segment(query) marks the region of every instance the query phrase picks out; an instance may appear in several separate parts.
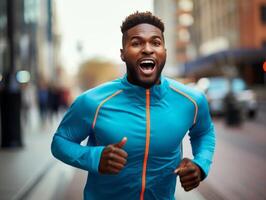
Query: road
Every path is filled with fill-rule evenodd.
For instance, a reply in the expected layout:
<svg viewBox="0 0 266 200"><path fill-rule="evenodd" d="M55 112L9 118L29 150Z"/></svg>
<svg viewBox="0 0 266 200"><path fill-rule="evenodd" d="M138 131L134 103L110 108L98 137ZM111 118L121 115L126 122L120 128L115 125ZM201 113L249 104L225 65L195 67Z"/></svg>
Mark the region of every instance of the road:
<svg viewBox="0 0 266 200"><path fill-rule="evenodd" d="M211 172L206 182L203 182L199 188L199 192L208 200L218 200L222 199L227 200L261 200L266 199L266 154L266 130L265 132L266 125L261 123L253 122L245 122L242 127L234 128L229 128L224 125L223 121L219 120L214 122L217 132L217 147Z"/></svg>

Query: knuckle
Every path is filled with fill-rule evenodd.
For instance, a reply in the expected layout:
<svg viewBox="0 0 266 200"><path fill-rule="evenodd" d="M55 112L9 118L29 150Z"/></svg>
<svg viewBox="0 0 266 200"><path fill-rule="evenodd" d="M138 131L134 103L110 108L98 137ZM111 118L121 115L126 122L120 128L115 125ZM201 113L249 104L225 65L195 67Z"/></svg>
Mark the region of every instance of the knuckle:
<svg viewBox="0 0 266 200"><path fill-rule="evenodd" d="M124 166L120 165L118 166L117 167L117 168L119 171L123 169L123 167Z"/></svg>
<svg viewBox="0 0 266 200"><path fill-rule="evenodd" d="M115 156L113 155L115 154L111 153L109 154L109 158L113 159L112 158Z"/></svg>
<svg viewBox="0 0 266 200"><path fill-rule="evenodd" d="M123 160L122 163L124 166L126 164L127 160Z"/></svg>
<svg viewBox="0 0 266 200"><path fill-rule="evenodd" d="M108 166L112 164L112 161L111 160L107 160L107 164Z"/></svg>
<svg viewBox="0 0 266 200"><path fill-rule="evenodd" d="M190 169L193 173L197 172L196 169L196 167L195 166L191 166Z"/></svg>
<svg viewBox="0 0 266 200"><path fill-rule="evenodd" d="M113 146L112 152L117 154L120 150L118 149L120 148L114 147Z"/></svg>
<svg viewBox="0 0 266 200"><path fill-rule="evenodd" d="M114 152L116 151L116 147L112 145L111 147L111 151Z"/></svg>
<svg viewBox="0 0 266 200"><path fill-rule="evenodd" d="M113 145L108 145L110 151L113 152L115 148Z"/></svg>
<svg viewBox="0 0 266 200"><path fill-rule="evenodd" d="M106 146L106 149L111 150L112 146L113 145L110 145Z"/></svg>
<svg viewBox="0 0 266 200"><path fill-rule="evenodd" d="M193 174L193 178L198 179L198 177L199 177L197 172L194 172Z"/></svg>

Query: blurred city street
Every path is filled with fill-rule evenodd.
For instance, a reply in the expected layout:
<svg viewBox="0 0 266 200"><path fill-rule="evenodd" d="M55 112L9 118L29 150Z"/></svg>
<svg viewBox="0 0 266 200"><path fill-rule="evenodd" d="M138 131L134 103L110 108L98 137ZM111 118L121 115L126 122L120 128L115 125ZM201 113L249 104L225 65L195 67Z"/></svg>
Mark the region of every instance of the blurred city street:
<svg viewBox="0 0 266 200"><path fill-rule="evenodd" d="M266 163L265 157L266 153L266 147L265 124L257 124L254 122L246 122L242 127L232 128L225 127L221 121L215 121L215 126L217 130L217 148L211 172L206 182L203 183L199 190L203 195L207 197L206 199L219 199L238 200L252 199L261 200L266 198L265 186L266 182L265 181L266 175L265 171Z"/></svg>
<svg viewBox="0 0 266 200"><path fill-rule="evenodd" d="M163 20L165 28L163 42L167 51L167 59L162 74L205 93L214 122L217 136L217 140L213 164L207 178L195 189L189 192L183 190L178 179L175 194L176 200L266 200L266 0L134 0L116 0L115 6L112 1L94 0L0 0L0 200L76 200L83 199L83 191L87 175L86 171L74 168L61 162L53 157L50 148L53 136L65 112L78 95L103 83L125 75L127 68L121 57L120 52L122 41L120 26L125 17L136 11L150 11ZM186 136L183 141L184 157L192 158L190 139Z"/></svg>

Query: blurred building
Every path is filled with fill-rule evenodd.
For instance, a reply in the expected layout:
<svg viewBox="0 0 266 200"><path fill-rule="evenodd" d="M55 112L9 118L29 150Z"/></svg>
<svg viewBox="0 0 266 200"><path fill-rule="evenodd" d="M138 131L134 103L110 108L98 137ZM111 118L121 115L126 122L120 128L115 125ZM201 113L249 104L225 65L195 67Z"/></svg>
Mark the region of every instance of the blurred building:
<svg viewBox="0 0 266 200"><path fill-rule="evenodd" d="M246 0L238 1L239 15L239 23L240 29L239 27L240 45L242 47L246 47L251 48L249 47L259 48L263 47L266 48L266 0L254 0L250 1Z"/></svg>
<svg viewBox="0 0 266 200"><path fill-rule="evenodd" d="M197 53L200 55L205 55L217 52L223 50L242 47L243 48L260 48L266 45L266 31L265 12L266 1L264 0L214 0L194 0L194 6L193 15L196 20L192 29L193 38L193 42L196 46Z"/></svg>
<svg viewBox="0 0 266 200"><path fill-rule="evenodd" d="M236 48L239 43L239 38L238 15L236 12L237 5L237 1L232 0L230 1L223 1L219 0L209 1L203 1L194 1L194 9L193 14L195 18L195 23L192 29L193 35L193 42L198 55L206 55L224 50L231 48Z"/></svg>
<svg viewBox="0 0 266 200"><path fill-rule="evenodd" d="M154 0L154 13L160 17L163 21L165 25L165 30L164 34L165 38L165 45L167 49L167 60L165 66L164 73L169 76L175 76L180 73L179 68L176 67L178 63L177 64L176 53L176 43L177 39L176 26L176 15L177 1L175 0L163 0L165 1L158 0Z"/></svg>
<svg viewBox="0 0 266 200"><path fill-rule="evenodd" d="M56 33L54 27L56 27L54 11L53 4L54 6L53 0L1 0L0 3L0 82L1 108L1 120L2 124L1 129L1 142L2 146L21 146L22 144L20 133L21 133L20 122L21 88L21 84L28 83L35 85L40 78L49 80L56 76L57 54L55 53L58 48L60 42L58 33Z"/></svg>
<svg viewBox="0 0 266 200"><path fill-rule="evenodd" d="M191 27L194 23L194 19L192 14L193 8L193 2L190 0L177 0L176 19L177 19L176 24L177 39L176 46L176 56L177 60L181 63L185 63L186 62L194 57L193 52L191 48L191 33L190 31Z"/></svg>
<svg viewBox="0 0 266 200"><path fill-rule="evenodd" d="M191 52L187 51L188 55L185 56L192 58L190 62L185 63L185 74L195 76L209 76L220 75L227 71L229 72L228 67L224 66L236 66L237 74L243 77L250 84L265 84L266 81L261 64L265 61L266 55L266 0L195 0L191 1L193 4L193 25L189 28L191 39Z"/></svg>
<svg viewBox="0 0 266 200"><path fill-rule="evenodd" d="M180 77L183 73L184 69L183 68L184 63L192 59L196 56L191 41L191 33L190 29L194 22L194 19L192 14L193 8L193 4L192 0L168 0L164 1L158 0L154 0L154 11L156 15L160 16L163 20L166 28L165 33L165 43L167 50L167 58L166 67L164 71L166 75L168 75L176 77Z"/></svg>
<svg viewBox="0 0 266 200"><path fill-rule="evenodd" d="M9 71L10 68L14 68L15 71L24 70L29 71L32 79L37 79L37 74L41 74L44 76L50 77L54 74L57 61L57 54L55 50L56 48L57 50L60 43L58 32L56 32L56 20L54 12L53 4L53 0L1 0L0 3L0 72L2 76L5 71ZM8 9L9 3L12 7L11 13L8 15ZM12 48L8 38L12 37L13 46ZM11 61L10 54L14 54L14 55ZM14 53L10 51L14 47ZM14 62L13 67L10 62Z"/></svg>

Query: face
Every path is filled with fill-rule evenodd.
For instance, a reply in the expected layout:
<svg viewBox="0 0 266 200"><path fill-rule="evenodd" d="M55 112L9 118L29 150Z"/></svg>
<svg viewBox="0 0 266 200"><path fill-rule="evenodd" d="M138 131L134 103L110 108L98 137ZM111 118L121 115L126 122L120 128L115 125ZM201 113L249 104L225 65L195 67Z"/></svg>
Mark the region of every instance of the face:
<svg viewBox="0 0 266 200"><path fill-rule="evenodd" d="M123 45L123 49L121 49L121 59L126 63L127 69L128 81L133 84L141 86L147 88L149 88L155 84L159 84L161 72L162 72L166 59L166 50L164 45L164 41L162 33L160 29L152 25L148 24L140 24L133 27L126 32L124 38Z"/></svg>

